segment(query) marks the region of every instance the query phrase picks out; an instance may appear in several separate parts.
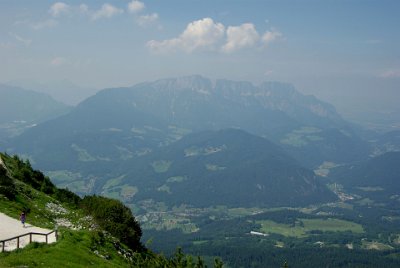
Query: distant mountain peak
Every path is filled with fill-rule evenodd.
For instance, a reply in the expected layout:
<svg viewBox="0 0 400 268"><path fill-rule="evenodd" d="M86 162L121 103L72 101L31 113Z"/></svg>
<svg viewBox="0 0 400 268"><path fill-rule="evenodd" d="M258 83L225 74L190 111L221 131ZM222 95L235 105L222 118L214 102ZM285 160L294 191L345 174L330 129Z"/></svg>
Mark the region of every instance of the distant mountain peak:
<svg viewBox="0 0 400 268"><path fill-rule="evenodd" d="M285 96L285 97L289 96L298 95L302 95L302 94L298 92L292 84L288 83L273 81L265 81L258 87L261 89L267 91L276 96Z"/></svg>
<svg viewBox="0 0 400 268"><path fill-rule="evenodd" d="M187 76L175 78L164 79L158 80L150 84L154 87L159 88L177 90L183 89L186 90L188 89L199 92L208 92L212 90L212 84L211 80L199 75L194 75L190 76Z"/></svg>

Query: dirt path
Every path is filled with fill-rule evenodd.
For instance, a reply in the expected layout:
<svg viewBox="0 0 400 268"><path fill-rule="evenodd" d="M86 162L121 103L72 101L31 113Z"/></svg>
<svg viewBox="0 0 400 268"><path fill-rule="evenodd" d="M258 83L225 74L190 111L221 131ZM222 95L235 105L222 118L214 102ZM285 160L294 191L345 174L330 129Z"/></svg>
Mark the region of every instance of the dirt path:
<svg viewBox="0 0 400 268"><path fill-rule="evenodd" d="M21 222L2 213L0 213L0 241L3 240L24 234L32 232L43 233L48 233L52 230L36 227L28 223L26 223L24 228ZM17 244L17 240L5 242L5 250L10 251L16 249ZM27 236L20 238L20 247L26 246L29 242L29 234ZM39 242L45 242L45 236L32 235L32 241ZM56 241L55 235L54 233L48 236L48 243L52 243ZM2 249L2 244L0 242L0 253ZM29 214L27 219L29 223Z"/></svg>

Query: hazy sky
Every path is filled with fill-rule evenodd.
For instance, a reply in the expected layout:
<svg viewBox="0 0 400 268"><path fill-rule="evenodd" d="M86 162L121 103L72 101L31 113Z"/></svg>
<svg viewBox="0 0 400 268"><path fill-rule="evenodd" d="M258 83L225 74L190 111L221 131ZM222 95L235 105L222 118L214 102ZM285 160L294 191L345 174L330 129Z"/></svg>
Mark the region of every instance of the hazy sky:
<svg viewBox="0 0 400 268"><path fill-rule="evenodd" d="M357 89L379 95L379 90L388 87L394 92L398 87L400 78L400 1L337 0L305 1L266 0L254 1L249 0L201 1L182 0L134 1L125 0L111 1L64 1L0 0L0 82L22 79L30 79L42 82L66 79L82 86L101 88L132 85L139 82L168 77L199 74L212 78L221 78L252 81L256 83L266 80L293 82L300 91L328 95L334 90Z"/></svg>

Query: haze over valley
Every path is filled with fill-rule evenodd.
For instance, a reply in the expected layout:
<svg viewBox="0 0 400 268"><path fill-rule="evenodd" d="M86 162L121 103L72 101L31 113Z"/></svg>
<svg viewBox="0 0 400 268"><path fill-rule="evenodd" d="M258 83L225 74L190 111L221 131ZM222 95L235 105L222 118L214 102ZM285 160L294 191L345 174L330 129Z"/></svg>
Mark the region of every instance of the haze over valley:
<svg viewBox="0 0 400 268"><path fill-rule="evenodd" d="M4 178L24 181L17 171L6 171L23 166L41 170L47 177L37 189L47 194L59 193L54 186L71 191L83 198L68 196L87 210L91 199L96 204L102 200L85 196L97 195L121 201L133 214L129 221L139 221L134 231L143 230L133 243L127 238L120 240L133 250L152 250L172 257L178 245L188 254L202 257L209 266L216 257L228 267L280 267L286 262L292 267L328 266L333 267L397 267L400 259L400 109L398 103L400 95L399 37L397 33L399 3L395 1L329 1L325 3L302 1L295 2L279 1L124 1L101 3L94 1L80 1L39 3L4 1L0 4L1 21L0 56L0 151L4 153ZM103 215L97 219L100 226L108 215Z"/></svg>

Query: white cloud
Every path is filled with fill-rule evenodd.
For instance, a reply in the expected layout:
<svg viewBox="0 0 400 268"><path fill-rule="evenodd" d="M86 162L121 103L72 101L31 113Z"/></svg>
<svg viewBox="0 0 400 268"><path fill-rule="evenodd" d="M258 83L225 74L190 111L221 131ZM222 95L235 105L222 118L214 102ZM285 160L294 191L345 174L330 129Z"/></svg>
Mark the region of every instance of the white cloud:
<svg viewBox="0 0 400 268"><path fill-rule="evenodd" d="M131 1L128 5L128 11L131 13L138 13L145 9L145 4L143 2L135 0Z"/></svg>
<svg viewBox="0 0 400 268"><path fill-rule="evenodd" d="M270 44L272 42L281 37L282 37L282 34L279 32L275 30L273 30L265 32L263 36L262 37L262 43L266 46Z"/></svg>
<svg viewBox="0 0 400 268"><path fill-rule="evenodd" d="M400 69L391 69L393 70L388 70L380 74L379 77L384 78L400 78Z"/></svg>
<svg viewBox="0 0 400 268"><path fill-rule="evenodd" d="M33 28L35 30L41 30L41 29L54 27L59 23L55 20L53 19L49 19L47 20L31 24L31 28Z"/></svg>
<svg viewBox="0 0 400 268"><path fill-rule="evenodd" d="M24 44L25 46L29 46L32 42L32 40L31 39L27 39L20 36L14 33L8 33L12 36L18 41Z"/></svg>
<svg viewBox="0 0 400 268"><path fill-rule="evenodd" d="M222 51L226 53L230 53L240 49L248 47L252 47L259 41L260 37L253 24L251 23L246 23L239 26L229 26L227 30L227 40L226 44L222 47Z"/></svg>
<svg viewBox="0 0 400 268"><path fill-rule="evenodd" d="M53 17L57 17L61 15L62 14L68 13L70 9L70 6L62 2L57 2L50 7L49 12Z"/></svg>
<svg viewBox="0 0 400 268"><path fill-rule="evenodd" d="M56 57L54 58L50 61L50 62L51 65L55 66L59 66L63 65L67 63L67 59L66 59L62 57Z"/></svg>
<svg viewBox="0 0 400 268"><path fill-rule="evenodd" d="M138 18L137 21L140 26L146 26L146 25L155 23L158 19L159 17L157 13L152 13L154 14L143 15Z"/></svg>
<svg viewBox="0 0 400 268"><path fill-rule="evenodd" d="M215 48L216 44L218 44L224 36L225 28L221 23L216 23L210 18L206 18L189 23L183 33L177 38L169 39L162 41L151 40L146 44L150 49L156 52L164 52L172 50L183 50L190 53L196 50L205 49L211 50Z"/></svg>
<svg viewBox="0 0 400 268"><path fill-rule="evenodd" d="M228 26L226 29L223 24L214 22L211 18L205 18L200 20L194 21L188 24L186 28L178 37L161 41L151 40L147 43L147 47L154 52L165 52L182 50L189 53L199 50L218 50L224 53L232 53L242 49L256 48L261 49L282 36L282 34L274 29L266 32L261 37L252 23L247 23L237 26ZM145 18L150 21L150 17ZM158 18L155 15L154 20Z"/></svg>
<svg viewBox="0 0 400 268"><path fill-rule="evenodd" d="M116 15L123 13L123 10L113 6L113 5L107 3L102 5L101 9L100 9L93 13L92 18L94 20L100 19L103 18L110 18Z"/></svg>

